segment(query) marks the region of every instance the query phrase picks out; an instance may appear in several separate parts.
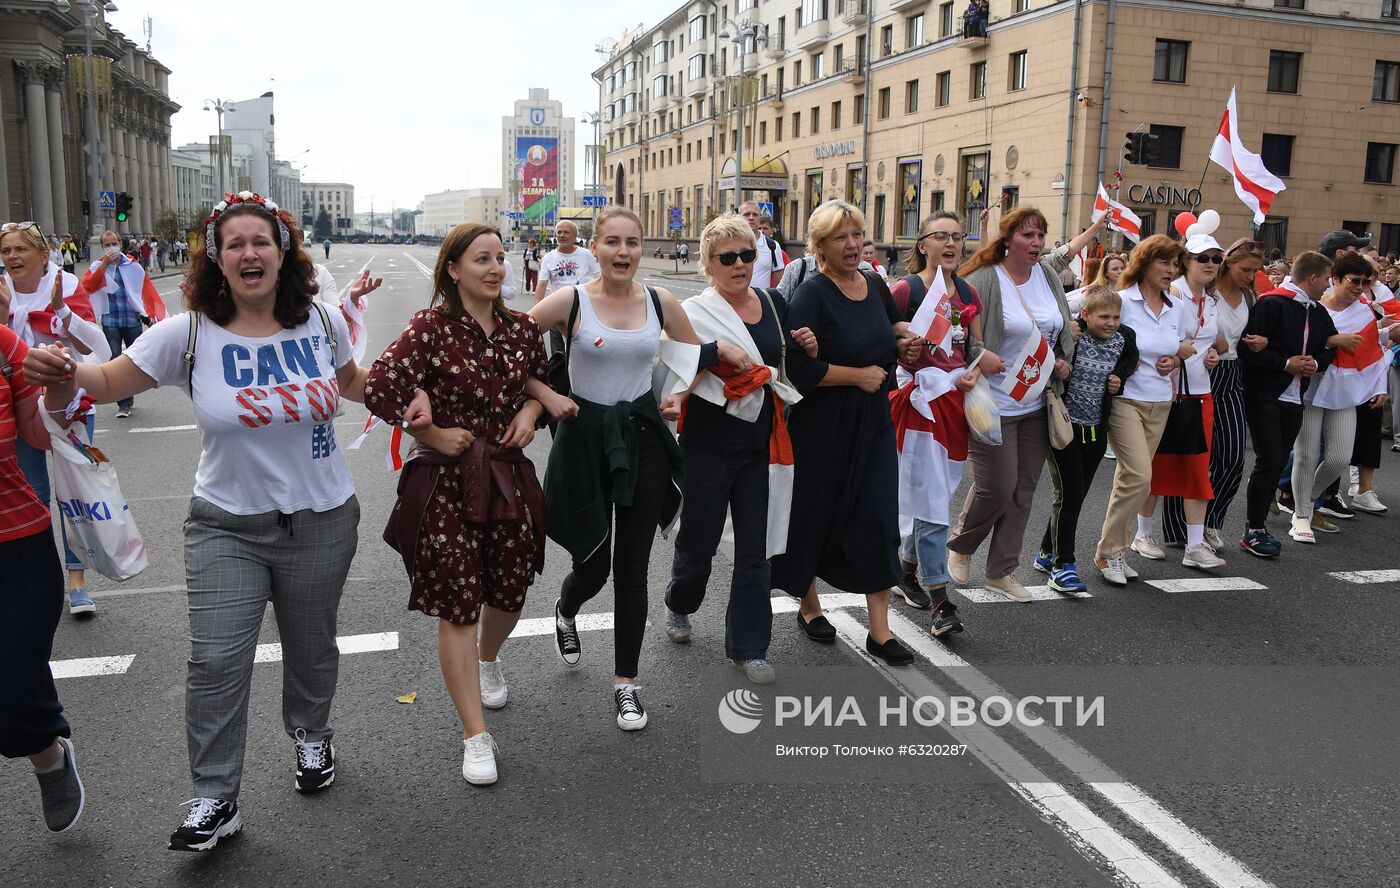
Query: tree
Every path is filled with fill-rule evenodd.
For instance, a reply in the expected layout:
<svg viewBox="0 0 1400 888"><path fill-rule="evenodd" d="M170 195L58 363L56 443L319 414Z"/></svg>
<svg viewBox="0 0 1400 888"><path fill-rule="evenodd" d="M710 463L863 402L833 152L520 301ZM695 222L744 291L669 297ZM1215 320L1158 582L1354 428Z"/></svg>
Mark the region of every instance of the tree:
<svg viewBox="0 0 1400 888"><path fill-rule="evenodd" d="M331 219L327 211L323 207L317 216L314 225L314 234L317 239L324 239L331 236L333 228Z"/></svg>
<svg viewBox="0 0 1400 888"><path fill-rule="evenodd" d="M170 208L160 212L153 221L153 229L157 236L169 241L176 239L181 233L181 221L178 213Z"/></svg>

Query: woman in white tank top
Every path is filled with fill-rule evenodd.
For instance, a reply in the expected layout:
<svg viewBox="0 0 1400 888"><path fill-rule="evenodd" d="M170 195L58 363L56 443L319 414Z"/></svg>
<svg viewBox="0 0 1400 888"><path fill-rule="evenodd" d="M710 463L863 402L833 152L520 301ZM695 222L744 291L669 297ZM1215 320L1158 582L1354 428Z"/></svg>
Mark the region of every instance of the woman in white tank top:
<svg viewBox="0 0 1400 888"><path fill-rule="evenodd" d="M652 373L663 333L676 342L700 344L681 305L668 290L648 288L634 280L643 255L641 221L625 207L609 207L598 216L592 246L601 267L601 277L577 288L578 316L568 335L571 399L558 394L545 396L545 408L560 422L544 479L550 538L570 551L574 567L564 581L556 608L556 647L561 660L571 668L581 661L581 645L574 619L583 605L597 594L614 571L615 702L619 729L631 731L645 728L648 718L635 684L647 610L648 563L656 527L669 528L678 514L683 478L680 448L664 420L676 420L685 394L668 396L659 406L652 392ZM544 298L530 312L542 329L567 325L575 301L575 287L565 287ZM752 367L747 352L728 342L702 344L700 370L721 359L745 372Z"/></svg>

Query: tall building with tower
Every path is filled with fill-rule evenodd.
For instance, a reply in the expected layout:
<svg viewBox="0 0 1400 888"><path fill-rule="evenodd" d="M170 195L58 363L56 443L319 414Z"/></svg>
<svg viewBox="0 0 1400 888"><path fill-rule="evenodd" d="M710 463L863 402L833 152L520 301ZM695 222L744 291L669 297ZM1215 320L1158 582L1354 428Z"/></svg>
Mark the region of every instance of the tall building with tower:
<svg viewBox="0 0 1400 888"><path fill-rule="evenodd" d="M558 219L560 208L575 206L574 158L575 144L575 119L565 116L562 103L550 99L548 89L531 88L527 99L514 102L513 114L502 118L502 192L508 212L521 214L508 220L519 224L522 232L538 232L551 226Z"/></svg>

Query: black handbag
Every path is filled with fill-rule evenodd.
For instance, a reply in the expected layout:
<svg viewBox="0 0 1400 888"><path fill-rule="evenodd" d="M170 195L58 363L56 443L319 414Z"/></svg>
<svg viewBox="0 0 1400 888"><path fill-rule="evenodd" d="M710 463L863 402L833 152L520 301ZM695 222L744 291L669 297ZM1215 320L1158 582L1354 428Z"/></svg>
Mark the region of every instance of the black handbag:
<svg viewBox="0 0 1400 888"><path fill-rule="evenodd" d="M1203 397L1191 395L1184 365L1179 372L1178 392L1173 399L1164 431L1156 451L1158 454L1192 456L1206 453L1208 449L1203 419Z"/></svg>

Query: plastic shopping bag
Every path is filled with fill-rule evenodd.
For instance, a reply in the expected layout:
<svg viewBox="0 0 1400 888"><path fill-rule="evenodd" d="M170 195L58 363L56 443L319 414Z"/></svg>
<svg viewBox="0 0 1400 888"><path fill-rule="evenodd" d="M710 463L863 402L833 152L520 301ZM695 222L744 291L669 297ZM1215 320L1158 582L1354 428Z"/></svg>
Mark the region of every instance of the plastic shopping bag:
<svg viewBox="0 0 1400 888"><path fill-rule="evenodd" d="M970 435L982 443L991 446L1000 446L1002 442L1001 424L998 410L989 385L985 377L979 374L977 381L972 390L964 394L964 411Z"/></svg>
<svg viewBox="0 0 1400 888"><path fill-rule="evenodd" d="M45 412L44 421L50 436L53 457L55 502L62 515L70 547L86 566L113 580L124 581L137 575L147 567L148 559L145 545L119 486L116 471L107 457L83 440L85 429L81 423L74 423L67 431Z"/></svg>

